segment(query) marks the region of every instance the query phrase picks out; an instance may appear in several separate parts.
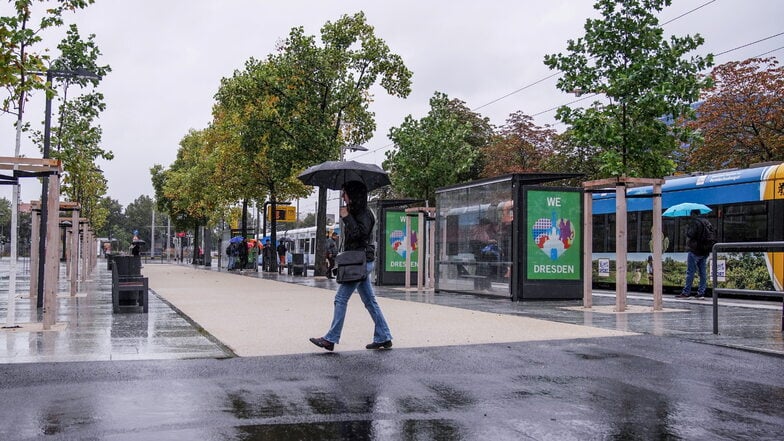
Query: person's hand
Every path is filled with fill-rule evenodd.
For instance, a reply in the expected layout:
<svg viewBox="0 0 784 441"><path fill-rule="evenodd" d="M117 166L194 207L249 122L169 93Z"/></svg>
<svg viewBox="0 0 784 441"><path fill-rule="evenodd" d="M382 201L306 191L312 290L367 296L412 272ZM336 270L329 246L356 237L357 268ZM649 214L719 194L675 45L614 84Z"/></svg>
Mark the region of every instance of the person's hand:
<svg viewBox="0 0 784 441"><path fill-rule="evenodd" d="M348 214L348 210L346 206L342 206L344 207L340 207L340 217L343 218L347 216Z"/></svg>

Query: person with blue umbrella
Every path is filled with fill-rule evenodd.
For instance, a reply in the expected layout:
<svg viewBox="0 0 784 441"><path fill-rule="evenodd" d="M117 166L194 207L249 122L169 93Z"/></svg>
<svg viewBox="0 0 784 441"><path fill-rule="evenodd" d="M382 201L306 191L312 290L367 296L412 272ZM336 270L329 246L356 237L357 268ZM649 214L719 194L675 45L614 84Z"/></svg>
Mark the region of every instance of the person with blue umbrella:
<svg viewBox="0 0 784 441"><path fill-rule="evenodd" d="M705 292L707 287L707 277L706 266L707 258L715 241L715 231L712 224L706 219L700 217L705 211L699 208L692 208L690 214L691 218L686 233L686 247L688 252L687 259L687 269L684 287L678 298L688 298L692 296L691 294L695 273L699 274L699 282L696 299L704 299Z"/></svg>

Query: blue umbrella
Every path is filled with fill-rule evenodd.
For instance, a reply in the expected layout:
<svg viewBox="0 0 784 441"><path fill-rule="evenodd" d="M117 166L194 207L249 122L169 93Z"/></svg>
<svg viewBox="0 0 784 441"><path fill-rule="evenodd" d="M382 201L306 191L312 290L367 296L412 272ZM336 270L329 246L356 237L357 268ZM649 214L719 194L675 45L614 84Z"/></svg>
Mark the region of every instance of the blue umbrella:
<svg viewBox="0 0 784 441"><path fill-rule="evenodd" d="M699 210L700 214L704 214L708 213L712 211L710 208L703 204L686 202L674 205L665 210L662 216L667 217L682 217L691 215L692 210Z"/></svg>
<svg viewBox="0 0 784 441"><path fill-rule="evenodd" d="M238 243L242 242L243 238L240 236L235 236L230 239L230 243Z"/></svg>

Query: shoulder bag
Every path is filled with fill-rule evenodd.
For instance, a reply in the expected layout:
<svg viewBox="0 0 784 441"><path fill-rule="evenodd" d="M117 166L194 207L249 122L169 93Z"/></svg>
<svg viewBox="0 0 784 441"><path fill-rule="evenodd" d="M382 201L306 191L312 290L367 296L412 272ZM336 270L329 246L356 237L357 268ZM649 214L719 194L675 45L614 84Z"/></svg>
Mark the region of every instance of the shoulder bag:
<svg viewBox="0 0 784 441"><path fill-rule="evenodd" d="M338 253L335 258L335 262L337 266L336 282L340 283L347 283L365 280L367 276L366 265L366 251L362 250L352 250Z"/></svg>

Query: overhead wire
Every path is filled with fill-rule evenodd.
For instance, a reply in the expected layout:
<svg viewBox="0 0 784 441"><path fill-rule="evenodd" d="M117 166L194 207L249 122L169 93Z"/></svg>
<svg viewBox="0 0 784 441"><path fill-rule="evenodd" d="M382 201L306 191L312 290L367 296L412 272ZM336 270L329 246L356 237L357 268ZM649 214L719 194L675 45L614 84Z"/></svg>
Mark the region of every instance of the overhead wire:
<svg viewBox="0 0 784 441"><path fill-rule="evenodd" d="M560 72L556 72L505 94L479 106L473 108L472 111L476 111L496 103L550 79L560 74ZM710 0L661 24L663 26L671 23L711 4L717 0ZM394 146L394 143L388 143L379 147L356 155L356 158L367 156ZM564 105L560 105L537 113L530 116L539 116L555 110ZM590 97L590 96L565 104L567 105L584 100Z"/></svg>
<svg viewBox="0 0 784 441"><path fill-rule="evenodd" d="M532 82L472 109L474 111L484 108L546 81L560 74L560 72L557 72ZM781 32L714 54L716 57L775 38L784 34L784 32ZM590 94L560 105L552 107L530 115L534 117L543 115L556 110L562 106L574 104L597 96L599 94ZM717 0L710 0L702 4L673 18L662 23L661 26L667 25L695 12L715 2ZM391 142L367 151L356 154L353 158L358 158L373 154L390 148L395 144ZM756 56L755 58L775 52L784 49L784 46L780 47Z"/></svg>

